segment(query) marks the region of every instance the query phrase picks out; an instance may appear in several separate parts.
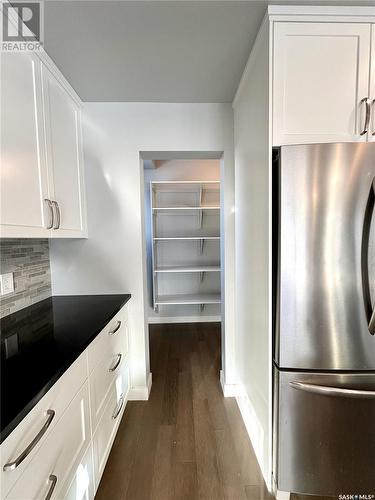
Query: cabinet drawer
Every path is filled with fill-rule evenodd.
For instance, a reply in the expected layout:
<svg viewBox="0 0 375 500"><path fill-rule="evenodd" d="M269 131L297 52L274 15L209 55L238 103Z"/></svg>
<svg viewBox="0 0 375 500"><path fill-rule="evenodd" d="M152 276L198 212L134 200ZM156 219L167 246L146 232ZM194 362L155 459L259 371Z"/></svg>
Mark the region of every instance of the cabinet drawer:
<svg viewBox="0 0 375 500"><path fill-rule="evenodd" d="M65 374L61 377L7 438L1 445L1 469L0 474L1 494L1 498L4 498L12 487L20 477L55 427L59 421L63 413L79 389L87 378L87 369L86 365L87 361L86 353L83 353L73 364ZM3 470L4 465L15 461L24 451L43 428L45 431L31 451L27 455L21 463L14 469ZM49 410L55 412L47 414Z"/></svg>
<svg viewBox="0 0 375 500"><path fill-rule="evenodd" d="M108 456L126 405L129 388L129 372L127 363L124 363L120 372L112 384L107 398L105 402L105 408L94 435L93 440L94 472L96 489L98 487Z"/></svg>
<svg viewBox="0 0 375 500"><path fill-rule="evenodd" d="M69 480L88 446L90 437L89 406L88 384L86 382L73 400L53 430L40 448L38 453L26 469L9 494L6 500L30 500L44 498L52 491L50 498L59 498L63 484Z"/></svg>
<svg viewBox="0 0 375 500"><path fill-rule="evenodd" d="M106 326L91 344L88 350L88 359L89 373L104 359L108 359L116 353L116 345L120 336L122 339L123 349L122 353L126 356L128 348L127 319L128 319L127 312L127 307L126 304Z"/></svg>
<svg viewBox="0 0 375 500"><path fill-rule="evenodd" d="M91 443L84 456L75 469L73 475L63 488L59 498L66 500L92 500L94 497L94 481L93 474L92 451Z"/></svg>
<svg viewBox="0 0 375 500"><path fill-rule="evenodd" d="M104 409L106 399L114 382L118 377L124 364L127 360L127 347L123 332L122 332L106 346L106 351L103 358L99 362L93 370L90 376L90 390L91 412L92 426L94 431ZM124 325L124 332L127 326Z"/></svg>

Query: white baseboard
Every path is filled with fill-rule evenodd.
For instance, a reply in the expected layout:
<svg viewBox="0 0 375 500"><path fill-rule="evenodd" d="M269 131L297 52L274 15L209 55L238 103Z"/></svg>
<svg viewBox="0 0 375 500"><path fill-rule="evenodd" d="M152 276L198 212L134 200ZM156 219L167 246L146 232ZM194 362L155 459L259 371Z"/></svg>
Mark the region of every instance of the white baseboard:
<svg viewBox="0 0 375 500"><path fill-rule="evenodd" d="M277 500L290 500L290 492L288 492L277 490L275 495L276 499Z"/></svg>
<svg viewBox="0 0 375 500"><path fill-rule="evenodd" d="M152 373L150 373L147 380L147 386L137 386L130 389L129 393L128 400L133 401L138 401L136 400L144 401L149 399L150 391L151 393L152 381Z"/></svg>
<svg viewBox="0 0 375 500"><path fill-rule="evenodd" d="M226 384L224 380L224 375L223 370L220 370L220 381L224 397L236 397L241 395L242 393L242 386L239 384Z"/></svg>
<svg viewBox="0 0 375 500"><path fill-rule="evenodd" d="M267 457L263 456L268 452L264 452L264 446L262 441L264 433L254 408L243 386L242 386L236 398L237 403L254 451L263 476L264 480L269 491L272 492L272 481L265 469L266 467Z"/></svg>
<svg viewBox="0 0 375 500"><path fill-rule="evenodd" d="M210 322L221 322L221 315L215 315L213 316L194 316L176 317L170 316L172 317L148 317L148 324L155 324L178 323L187 323Z"/></svg>

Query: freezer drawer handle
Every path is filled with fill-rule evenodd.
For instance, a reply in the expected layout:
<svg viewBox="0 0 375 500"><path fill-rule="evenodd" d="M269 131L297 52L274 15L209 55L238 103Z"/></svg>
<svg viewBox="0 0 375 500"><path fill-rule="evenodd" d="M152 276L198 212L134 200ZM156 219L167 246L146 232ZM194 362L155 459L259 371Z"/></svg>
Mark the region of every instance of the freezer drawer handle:
<svg viewBox="0 0 375 500"><path fill-rule="evenodd" d="M368 260L368 254L370 242L370 233L372 216L375 205L375 177L372 182L366 206L363 225L361 257L362 288L365 312L368 324L368 330L371 335L375 335L375 307L372 306L370 290Z"/></svg>
<svg viewBox="0 0 375 500"><path fill-rule="evenodd" d="M342 397L349 397L363 399L371 399L375 398L375 391L369 390L365 390L342 388L325 386L298 381L293 381L289 383L292 388L315 394L322 395Z"/></svg>

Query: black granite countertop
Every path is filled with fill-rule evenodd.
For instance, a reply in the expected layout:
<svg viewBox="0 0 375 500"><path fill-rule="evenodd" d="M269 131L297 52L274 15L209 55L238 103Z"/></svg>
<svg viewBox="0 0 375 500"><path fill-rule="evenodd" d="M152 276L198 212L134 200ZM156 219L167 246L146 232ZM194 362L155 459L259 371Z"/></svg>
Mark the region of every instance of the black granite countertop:
<svg viewBox="0 0 375 500"><path fill-rule="evenodd" d="M1 426L0 443L4 440L85 349L130 298L130 294L111 295L54 296L1 319L1 387L0 422Z"/></svg>

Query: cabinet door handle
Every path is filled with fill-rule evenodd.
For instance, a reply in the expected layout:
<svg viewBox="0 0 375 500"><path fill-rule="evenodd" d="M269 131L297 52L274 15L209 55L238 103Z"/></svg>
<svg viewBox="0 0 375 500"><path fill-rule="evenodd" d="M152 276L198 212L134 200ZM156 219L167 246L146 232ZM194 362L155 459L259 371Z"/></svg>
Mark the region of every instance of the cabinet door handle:
<svg viewBox="0 0 375 500"><path fill-rule="evenodd" d="M109 335L113 335L114 334L120 329L121 325L121 321L117 321L117 323L113 330L110 330L108 333Z"/></svg>
<svg viewBox="0 0 375 500"><path fill-rule="evenodd" d="M112 415L112 419L116 419L120 413L122 409L124 402L124 397L122 393L119 399L118 403L115 409L113 414Z"/></svg>
<svg viewBox="0 0 375 500"><path fill-rule="evenodd" d="M50 212L50 219L49 223L46 227L46 229L52 229L54 224L54 213L52 203L50 199L45 198L44 200L47 204Z"/></svg>
<svg viewBox="0 0 375 500"><path fill-rule="evenodd" d="M373 129L372 136L375 136L375 99L373 99L372 103L372 107L374 111L373 120Z"/></svg>
<svg viewBox="0 0 375 500"><path fill-rule="evenodd" d="M113 372L117 369L121 362L122 356L121 352L120 354L119 352L116 357L117 357L117 361L116 362L113 366L109 368L109 372Z"/></svg>
<svg viewBox="0 0 375 500"><path fill-rule="evenodd" d="M45 498L45 500L50 500L57 483L57 476L52 474L49 476L49 480L51 483L51 485Z"/></svg>
<svg viewBox="0 0 375 500"><path fill-rule="evenodd" d="M52 201L52 204L55 208L56 213L56 217L57 221L55 225L54 223L53 229L55 229L55 230L60 228L61 217L60 210L58 203L56 201Z"/></svg>
<svg viewBox="0 0 375 500"><path fill-rule="evenodd" d="M25 449L14 461L6 463L3 467L3 471L12 470L16 469L23 461L29 454L40 440L50 426L53 419L55 415L55 411L50 409L46 412L48 416L46 421L43 426L38 433L30 443Z"/></svg>
<svg viewBox="0 0 375 500"><path fill-rule="evenodd" d="M364 127L362 131L360 132L360 136L362 136L368 133L368 130L370 118L371 105L370 100L368 97L366 97L361 100L361 104L364 103L365 103L366 108L365 119Z"/></svg>

